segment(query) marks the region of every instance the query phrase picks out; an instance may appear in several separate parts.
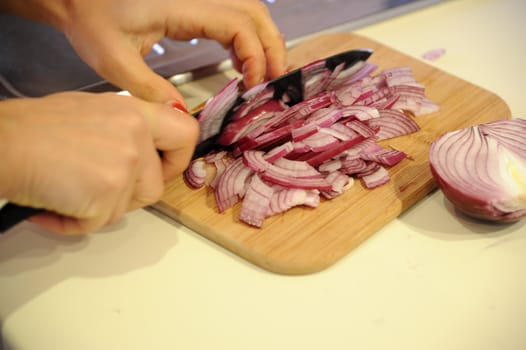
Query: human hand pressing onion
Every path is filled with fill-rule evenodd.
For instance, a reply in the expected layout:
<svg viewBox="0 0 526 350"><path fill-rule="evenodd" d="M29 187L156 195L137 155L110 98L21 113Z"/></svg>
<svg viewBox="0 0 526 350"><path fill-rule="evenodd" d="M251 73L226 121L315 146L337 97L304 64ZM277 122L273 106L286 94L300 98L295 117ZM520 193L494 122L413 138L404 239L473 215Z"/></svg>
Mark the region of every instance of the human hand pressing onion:
<svg viewBox="0 0 526 350"><path fill-rule="evenodd" d="M3 158L4 167L0 171L0 197L17 204L47 209L45 213L35 216L32 220L50 230L69 234L90 232L118 220L126 211L153 203L162 193L164 181L182 172L187 166L196 143L198 126L194 118L169 106L185 111L186 105L182 96L172 84L152 71L143 60L153 45L165 36L177 40L187 40L198 37L216 40L231 52L234 67L242 73L247 87L282 74L285 68L285 52L283 40L263 3L257 0L150 0L146 1L118 0L69 1L63 0L12 0L0 2L0 11L47 23L64 32L81 58L106 80L131 93L134 97L99 94L64 93L36 99L21 99L0 103L0 132L10 153ZM163 151L163 159L159 158L156 148Z"/></svg>
<svg viewBox="0 0 526 350"><path fill-rule="evenodd" d="M165 37L177 40L189 40L193 38L205 38L214 40L230 50L234 67L243 74L246 87L250 87L266 79L275 78L285 72L286 56L282 35L274 23L266 6L258 0L113 0L72 1L15 0L7 2L7 10L53 24L56 28L63 31L81 58L104 78L135 96L149 101L162 102L176 100L183 103L183 98L172 84L155 73L146 64L142 58L151 50L153 45Z"/></svg>

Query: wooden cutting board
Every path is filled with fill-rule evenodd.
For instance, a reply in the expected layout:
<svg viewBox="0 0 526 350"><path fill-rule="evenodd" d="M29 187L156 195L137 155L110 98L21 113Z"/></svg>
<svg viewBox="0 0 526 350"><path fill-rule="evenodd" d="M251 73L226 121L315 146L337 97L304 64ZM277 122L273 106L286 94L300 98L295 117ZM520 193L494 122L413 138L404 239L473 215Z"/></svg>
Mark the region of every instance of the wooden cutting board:
<svg viewBox="0 0 526 350"><path fill-rule="evenodd" d="M317 59L351 49L370 48L375 51L368 61L379 64L379 70L391 67L410 66L417 80L426 85L426 95L441 106L439 112L415 118L422 130L414 134L385 141L388 145L407 153L412 159L406 159L389 170L391 182L373 190L365 189L358 179L353 187L341 196L329 201L323 201L317 209L295 208L283 214L268 218L261 229L252 228L238 221L239 204L222 215L217 212L213 192L206 188L195 190L189 189L180 177L168 183L164 195L154 208L262 268L282 274L304 274L316 272L326 268L348 253L386 224L424 197L436 187L429 169L428 153L431 142L445 132L494 120L511 118L511 113L505 102L494 94L415 59L369 39L355 34L339 33L322 35L309 40L290 50L289 63L296 68Z"/></svg>

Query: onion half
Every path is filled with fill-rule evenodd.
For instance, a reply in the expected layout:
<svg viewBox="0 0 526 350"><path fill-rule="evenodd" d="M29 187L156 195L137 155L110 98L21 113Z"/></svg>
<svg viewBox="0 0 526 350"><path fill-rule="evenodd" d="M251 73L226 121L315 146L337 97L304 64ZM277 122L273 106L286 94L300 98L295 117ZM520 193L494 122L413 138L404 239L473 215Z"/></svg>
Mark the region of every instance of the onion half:
<svg viewBox="0 0 526 350"><path fill-rule="evenodd" d="M469 216L479 219L504 222L517 221L526 215L526 119L511 119L492 122L473 126L444 134L431 145L429 156L431 171L438 185L450 202L461 212Z"/></svg>

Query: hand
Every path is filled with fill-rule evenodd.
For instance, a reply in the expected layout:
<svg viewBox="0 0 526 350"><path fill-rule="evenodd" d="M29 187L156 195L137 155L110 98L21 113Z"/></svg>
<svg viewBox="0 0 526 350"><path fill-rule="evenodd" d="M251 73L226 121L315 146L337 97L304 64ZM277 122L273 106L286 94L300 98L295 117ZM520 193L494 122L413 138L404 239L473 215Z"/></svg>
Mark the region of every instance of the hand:
<svg viewBox="0 0 526 350"><path fill-rule="evenodd" d="M250 87L267 79L277 77L285 72L286 58L283 38L273 22L265 5L260 0L152 0L144 1L122 0L101 0L83 1L70 1L67 19L61 27L80 56L103 77L133 95L150 101L165 102L172 100L183 101L182 97L172 84L156 74L145 64L143 58L151 49L152 45L165 37L180 40L188 40L198 37L213 39L230 49L234 67L243 74L246 87Z"/></svg>
<svg viewBox="0 0 526 350"><path fill-rule="evenodd" d="M182 172L189 162L197 139L198 129L197 123L193 117L165 105L146 102L133 97L107 93L98 95L85 93L69 92L36 99L13 99L0 103L0 138L3 144L10 145L0 149L2 164L0 171L0 198L5 198L17 204L47 209L45 213L36 216L31 220L52 231L69 234L90 232L120 219L125 212L154 203L160 198L164 189L163 180L167 180ZM163 150L163 159L159 157L157 150Z"/></svg>

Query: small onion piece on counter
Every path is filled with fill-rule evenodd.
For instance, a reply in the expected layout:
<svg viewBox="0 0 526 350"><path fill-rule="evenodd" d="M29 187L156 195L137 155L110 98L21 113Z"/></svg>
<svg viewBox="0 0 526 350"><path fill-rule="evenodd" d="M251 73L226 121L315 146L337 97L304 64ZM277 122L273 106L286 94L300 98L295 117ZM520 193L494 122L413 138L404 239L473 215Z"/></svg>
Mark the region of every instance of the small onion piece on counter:
<svg viewBox="0 0 526 350"><path fill-rule="evenodd" d="M461 212L471 217L490 221L503 222L510 222L517 221L526 216L526 119L499 120L454 131L445 134L440 137L430 146L430 164L432 173L438 185L450 202Z"/></svg>

